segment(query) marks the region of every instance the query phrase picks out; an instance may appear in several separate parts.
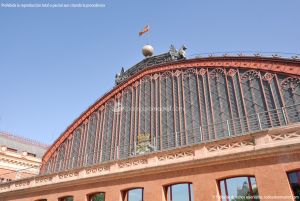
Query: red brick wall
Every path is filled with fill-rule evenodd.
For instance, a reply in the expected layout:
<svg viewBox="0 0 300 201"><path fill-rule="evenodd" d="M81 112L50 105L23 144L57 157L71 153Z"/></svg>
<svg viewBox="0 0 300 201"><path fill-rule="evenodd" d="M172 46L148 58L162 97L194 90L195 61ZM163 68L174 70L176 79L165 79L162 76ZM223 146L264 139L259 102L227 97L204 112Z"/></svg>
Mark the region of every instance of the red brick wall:
<svg viewBox="0 0 300 201"><path fill-rule="evenodd" d="M57 201L59 197L73 195L76 201L86 201L88 194L96 192L106 192L106 201L121 201L121 191L129 188L144 187L144 201L165 201L163 189L163 186L174 183L183 182L193 182L194 201L210 201L219 200L214 197L219 195L218 184L217 180L229 177L250 175L256 177L259 194L261 196L292 196L292 192L290 188L286 172L300 168L300 153L291 153L281 156L268 156L270 157L251 159L253 158L242 159L232 162L227 162L224 156L224 162L218 164L206 166L202 163L197 167L189 168L187 165L184 170L174 171L166 169L152 174L143 175L143 171L138 171L130 176L127 174L117 175L115 178L108 181L102 181L100 177L91 181L86 181L86 184L76 185L76 182L59 186L54 185L47 190L32 189L21 195L8 197L3 201L32 201L43 198L49 201ZM261 199L261 201L273 199ZM287 201L293 201L290 197ZM285 201L286 200L278 199L277 200Z"/></svg>

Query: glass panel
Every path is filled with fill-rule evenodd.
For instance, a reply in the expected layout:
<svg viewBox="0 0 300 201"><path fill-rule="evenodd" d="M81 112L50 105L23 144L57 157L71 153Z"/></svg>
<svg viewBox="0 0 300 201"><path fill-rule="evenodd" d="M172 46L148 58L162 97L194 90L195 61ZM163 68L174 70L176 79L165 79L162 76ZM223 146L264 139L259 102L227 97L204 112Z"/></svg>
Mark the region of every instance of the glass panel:
<svg viewBox="0 0 300 201"><path fill-rule="evenodd" d="M143 189L132 189L134 190L129 190L128 193L128 201L143 201Z"/></svg>
<svg viewBox="0 0 300 201"><path fill-rule="evenodd" d="M193 194L194 196L192 184L188 185L190 186L190 195L191 201L194 201L194 197Z"/></svg>
<svg viewBox="0 0 300 201"><path fill-rule="evenodd" d="M192 201L193 199L192 188L192 184L190 184L191 189L189 191L189 184L175 184L177 185L173 185L168 188L168 192L172 193L170 194L172 195L168 196L168 201L171 201L171 197L172 197L172 201L190 201L190 196Z"/></svg>
<svg viewBox="0 0 300 201"><path fill-rule="evenodd" d="M222 198L221 196L222 201L226 201L225 195L226 197L225 183L223 179L222 181L220 181L221 194Z"/></svg>
<svg viewBox="0 0 300 201"><path fill-rule="evenodd" d="M105 199L105 194L103 193L97 193L90 196L90 201L104 201Z"/></svg>
<svg viewBox="0 0 300 201"><path fill-rule="evenodd" d="M90 119L89 124L89 129L87 137L87 143L86 154L87 158L86 160L87 164L92 164L93 162L94 154L98 154L94 152L95 150L96 131L97 120L97 116L94 116Z"/></svg>
<svg viewBox="0 0 300 201"><path fill-rule="evenodd" d="M247 177L238 177L240 178L236 178L228 179L227 182L228 196L229 194L230 198L230 200L234 200L234 198L232 198L230 197L235 197L238 198L247 195L249 192L249 186Z"/></svg>
<svg viewBox="0 0 300 201"><path fill-rule="evenodd" d="M296 172L293 172L288 174L290 184L293 191L295 197L295 201L300 201L300 171Z"/></svg>
<svg viewBox="0 0 300 201"><path fill-rule="evenodd" d="M259 196L258 191L257 184L256 183L256 179L253 177L250 178L252 188L253 196L257 196L258 197Z"/></svg>
<svg viewBox="0 0 300 201"><path fill-rule="evenodd" d="M226 200L226 196L228 196L228 200L231 201L237 201L241 200L246 201L259 201L257 185L256 186L256 181L254 177L238 177L234 178L226 179L226 187L224 180L220 181L220 185L222 197L222 201ZM226 195L226 191L227 189L227 193ZM250 184L249 182L250 179ZM251 182L251 187L250 185Z"/></svg>
<svg viewBox="0 0 300 201"><path fill-rule="evenodd" d="M60 201L73 201L73 197L71 196L67 197L65 197L60 199Z"/></svg>

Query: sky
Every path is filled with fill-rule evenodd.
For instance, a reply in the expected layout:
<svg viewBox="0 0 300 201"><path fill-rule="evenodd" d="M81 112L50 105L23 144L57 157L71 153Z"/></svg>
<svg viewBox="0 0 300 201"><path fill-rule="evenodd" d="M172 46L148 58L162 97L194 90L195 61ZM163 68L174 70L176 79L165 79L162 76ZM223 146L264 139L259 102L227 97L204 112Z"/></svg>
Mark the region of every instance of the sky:
<svg viewBox="0 0 300 201"><path fill-rule="evenodd" d="M294 0L229 0L225 1L211 0L207 1L191 0L187 1L171 0L154 0L150 1L132 0L49 0L0 0L0 5L5 3L63 3L67 4L76 3L96 3L106 5L101 8L7 8L0 6L0 130L42 142L50 145L77 117L106 92L114 86L114 76L123 67L127 69L142 60L141 47L148 42L153 46L156 54L167 52L172 43L178 48L184 43L187 47L187 55L191 57L196 54L210 52L247 51L270 52L283 52L300 53L300 11L300 1ZM137 34L146 25L150 25L150 32L141 37Z"/></svg>

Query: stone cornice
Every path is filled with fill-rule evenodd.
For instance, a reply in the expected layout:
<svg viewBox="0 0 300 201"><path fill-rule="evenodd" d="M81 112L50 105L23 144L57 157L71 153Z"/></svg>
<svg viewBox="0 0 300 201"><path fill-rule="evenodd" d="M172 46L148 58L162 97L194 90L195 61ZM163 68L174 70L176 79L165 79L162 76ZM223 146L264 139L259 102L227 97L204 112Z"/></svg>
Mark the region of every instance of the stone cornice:
<svg viewBox="0 0 300 201"><path fill-rule="evenodd" d="M265 157L285 155L292 153L300 153L300 123L292 125L262 131L206 143L166 151L150 153L151 154L139 156L124 160L112 161L102 164L46 175L41 175L34 177L2 184L0 186L0 198L8 195L12 193L15 194L27 192L44 190L57 188L61 186L77 185L123 178L138 175L151 174L161 172L180 170L188 168L198 167L230 162L261 158Z"/></svg>
<svg viewBox="0 0 300 201"><path fill-rule="evenodd" d="M0 151L0 158L5 158L15 161L22 161L23 163L32 164L40 164L42 160L39 158L34 157L30 156L23 155L19 153L17 153L6 151Z"/></svg>
<svg viewBox="0 0 300 201"><path fill-rule="evenodd" d="M167 63L159 65L155 65L140 71L133 76L129 78L123 83L117 86L103 96L92 105L73 122L60 136L53 144L48 150L45 154L43 158L43 163L46 163L51 156L57 149L73 132L76 128L86 120L89 116L103 105L110 99L119 93L128 86L132 84L143 77L147 75L161 72L171 70L194 68L196 67L203 68L214 68L218 67L227 68L253 69L269 71L276 73L282 73L287 74L293 76L300 76L300 61L296 60L289 59L275 58L253 57L240 56L238 57L227 56L225 57L213 57L184 60L172 62Z"/></svg>
<svg viewBox="0 0 300 201"><path fill-rule="evenodd" d="M37 168L37 171L40 166L40 163L30 163L26 161L20 160L18 160L12 159L8 157L4 157L0 156L0 162L2 162L8 164L8 168L10 163L11 164L12 164L16 166L20 167L20 169L24 168L25 167L30 167Z"/></svg>
<svg viewBox="0 0 300 201"><path fill-rule="evenodd" d="M18 171L20 171L24 173L37 174L39 173L39 169L41 165L41 159L30 156L12 152L5 150L6 151L1 150L0 153L0 164L1 168Z"/></svg>

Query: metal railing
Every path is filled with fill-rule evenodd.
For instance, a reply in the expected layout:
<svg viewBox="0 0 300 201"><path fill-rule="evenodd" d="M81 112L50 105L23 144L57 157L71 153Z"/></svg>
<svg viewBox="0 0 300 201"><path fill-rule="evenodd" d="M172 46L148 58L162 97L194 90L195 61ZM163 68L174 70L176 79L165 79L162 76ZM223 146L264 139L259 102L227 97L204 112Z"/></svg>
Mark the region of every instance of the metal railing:
<svg viewBox="0 0 300 201"><path fill-rule="evenodd" d="M254 57L273 58L283 58L287 59L300 60L300 54L298 53L277 52L272 52L256 51L248 50L250 51L235 51L215 52L211 52L192 54L187 57L190 58L198 58L217 57L231 57L229 56L238 57L249 56Z"/></svg>

